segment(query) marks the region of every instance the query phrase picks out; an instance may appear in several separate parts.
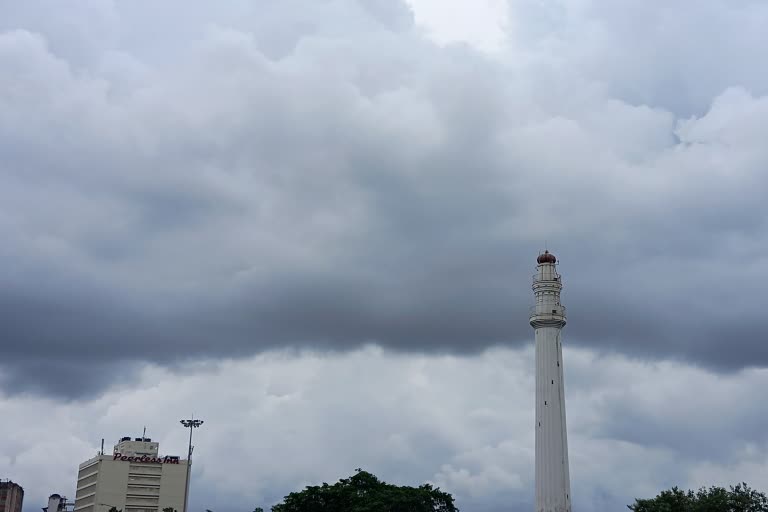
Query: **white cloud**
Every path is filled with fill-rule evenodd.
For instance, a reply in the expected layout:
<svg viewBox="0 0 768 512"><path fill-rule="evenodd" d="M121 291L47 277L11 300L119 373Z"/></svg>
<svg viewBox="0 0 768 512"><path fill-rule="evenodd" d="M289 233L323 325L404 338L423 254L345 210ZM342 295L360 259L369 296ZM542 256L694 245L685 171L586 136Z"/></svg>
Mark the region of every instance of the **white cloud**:
<svg viewBox="0 0 768 512"><path fill-rule="evenodd" d="M506 40L505 25L504 21L507 16L507 5L504 0L406 0L414 12L415 21L426 29L427 34L437 42L441 44L459 43L467 43L481 50L491 53L497 53L504 47Z"/></svg>
<svg viewBox="0 0 768 512"><path fill-rule="evenodd" d="M492 350L476 357L402 356L371 347L342 355L270 353L251 359L189 366L171 373L159 366L146 367L137 385L113 389L97 399L65 404L42 398L4 396L0 406L4 419L0 453L6 454L3 463L28 491L27 504L30 508L53 491L72 495L77 463L94 455L103 436L108 448L119 436L139 434L144 426L166 453L184 454L186 437L177 420L193 413L206 422L195 434L194 507L227 510L274 503L281 496L306 484L337 480L360 466L389 481L410 485L430 481L453 493L465 510L499 510L503 501L529 502L533 481L533 351ZM575 501L582 509L628 504L634 496L650 496L666 485L708 482L714 484L748 477L752 486L768 488L763 458L766 450L759 428L746 433L739 426L743 404L758 403L763 373L746 372L726 378L680 364L649 365L619 357L599 358L591 351L568 349L565 353L570 450ZM706 432L712 422L719 424L714 443L731 429L752 447L714 460L706 450L693 454L678 446L654 446L656 431L639 440L631 431L613 431L610 438L599 435L613 420L612 414L624 414L623 402L661 430L674 431L684 424L694 433ZM706 393L690 394L691 386Z"/></svg>

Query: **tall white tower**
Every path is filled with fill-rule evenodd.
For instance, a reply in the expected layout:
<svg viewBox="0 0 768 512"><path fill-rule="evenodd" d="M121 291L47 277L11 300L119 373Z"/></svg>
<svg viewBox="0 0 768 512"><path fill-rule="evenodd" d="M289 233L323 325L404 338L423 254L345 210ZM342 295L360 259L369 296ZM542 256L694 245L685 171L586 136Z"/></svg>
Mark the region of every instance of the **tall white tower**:
<svg viewBox="0 0 768 512"><path fill-rule="evenodd" d="M571 512L570 486L562 357L561 330L566 323L566 312L560 301L562 282L556 268L557 260L553 254L546 251L537 257L537 271L533 278L533 288L536 302L530 313L530 323L535 331L536 388L535 460L536 512Z"/></svg>

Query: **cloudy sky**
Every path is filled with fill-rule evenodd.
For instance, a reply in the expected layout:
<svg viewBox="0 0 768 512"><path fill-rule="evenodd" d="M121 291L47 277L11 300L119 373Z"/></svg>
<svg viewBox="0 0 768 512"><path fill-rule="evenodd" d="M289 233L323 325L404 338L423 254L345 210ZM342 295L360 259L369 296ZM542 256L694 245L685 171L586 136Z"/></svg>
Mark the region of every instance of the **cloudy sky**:
<svg viewBox="0 0 768 512"><path fill-rule="evenodd" d="M453 494L466 512L533 509L533 351L527 314L536 254L546 245L560 257L570 324L563 331L572 489L576 510L610 511L675 484L686 487L743 482L768 491L768 413L760 398L768 385L768 337L765 330L768 163L768 4L762 0L547 0L234 0L223 2L124 0L0 0L0 475L26 487L25 512L37 511L52 492L74 496L77 464L124 435L140 435L144 426L166 453L184 454L187 439L177 420L193 413L206 421L197 434L192 489L192 511L241 512L272 505L293 489L350 475L359 466L399 485L432 482Z"/></svg>

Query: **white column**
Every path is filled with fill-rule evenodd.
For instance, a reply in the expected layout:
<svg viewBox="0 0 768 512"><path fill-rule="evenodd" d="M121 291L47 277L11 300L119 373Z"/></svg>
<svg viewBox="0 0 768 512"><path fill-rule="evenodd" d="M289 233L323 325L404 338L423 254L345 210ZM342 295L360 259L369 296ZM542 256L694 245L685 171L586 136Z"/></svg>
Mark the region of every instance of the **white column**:
<svg viewBox="0 0 768 512"><path fill-rule="evenodd" d="M536 512L571 512L571 504L563 374L561 331L566 322L565 309L560 303L561 279L556 269L554 256L545 253L544 257L540 256L533 286L537 304L531 310L530 322L535 331L536 387L535 426L536 430L535 443Z"/></svg>

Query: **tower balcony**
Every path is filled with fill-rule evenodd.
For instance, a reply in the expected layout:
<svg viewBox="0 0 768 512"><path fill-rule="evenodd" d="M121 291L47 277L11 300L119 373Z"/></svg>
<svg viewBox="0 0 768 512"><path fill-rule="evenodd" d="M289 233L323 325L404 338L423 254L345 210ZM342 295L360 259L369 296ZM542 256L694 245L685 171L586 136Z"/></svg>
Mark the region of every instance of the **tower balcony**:
<svg viewBox="0 0 768 512"><path fill-rule="evenodd" d="M539 283L554 282L561 283L561 276L555 272L546 274L542 275L543 274L537 273L532 275L532 280L533 284Z"/></svg>
<svg viewBox="0 0 768 512"><path fill-rule="evenodd" d="M566 318L566 310L565 306L559 304L541 303L530 307L529 312L529 317L531 321L537 320L546 321L565 322Z"/></svg>

